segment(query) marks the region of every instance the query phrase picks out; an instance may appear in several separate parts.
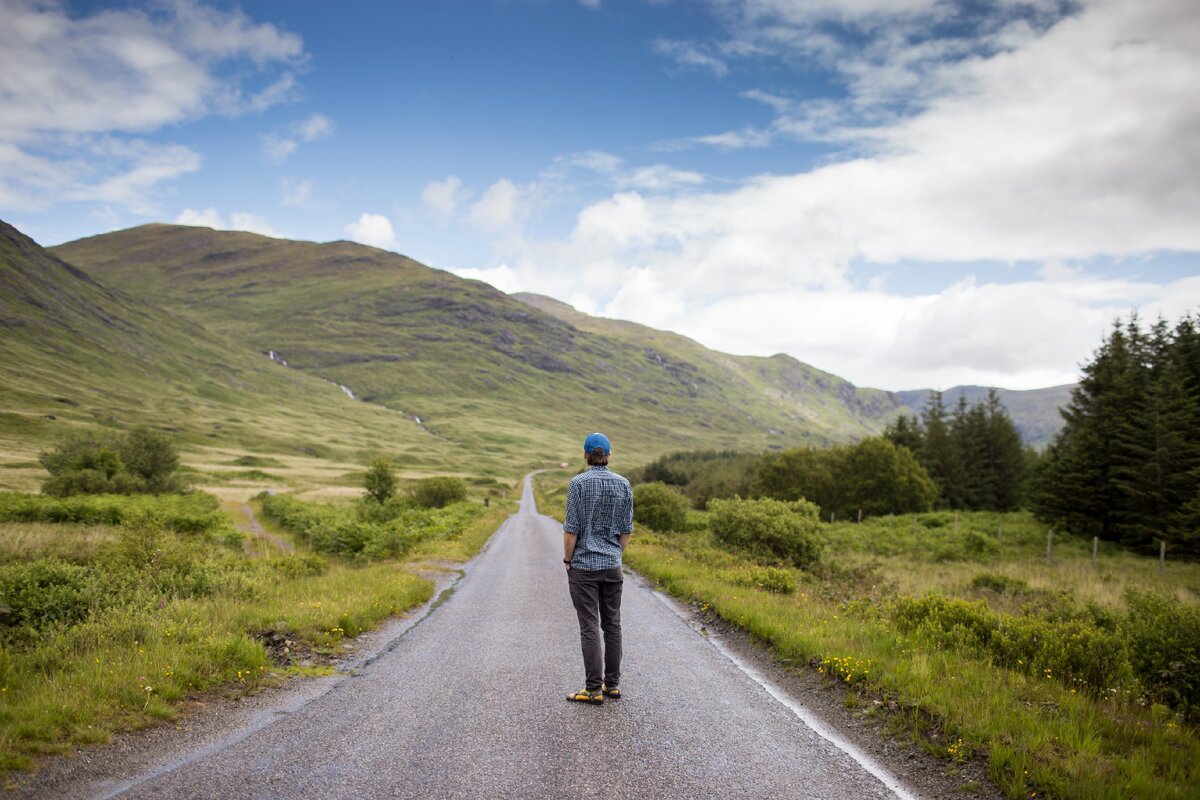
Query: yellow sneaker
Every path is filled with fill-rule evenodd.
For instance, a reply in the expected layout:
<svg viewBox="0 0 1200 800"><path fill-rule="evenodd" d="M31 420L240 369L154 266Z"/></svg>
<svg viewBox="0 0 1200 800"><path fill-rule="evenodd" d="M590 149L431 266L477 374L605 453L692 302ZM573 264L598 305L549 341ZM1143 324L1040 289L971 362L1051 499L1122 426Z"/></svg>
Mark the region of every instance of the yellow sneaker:
<svg viewBox="0 0 1200 800"><path fill-rule="evenodd" d="M621 697L621 690L617 687L607 687L606 685L602 685L601 690L603 695L614 700L619 700Z"/></svg>
<svg viewBox="0 0 1200 800"><path fill-rule="evenodd" d="M567 694L566 698L568 701L594 704L602 704L604 700L602 692L598 690L592 690L582 689L576 692Z"/></svg>

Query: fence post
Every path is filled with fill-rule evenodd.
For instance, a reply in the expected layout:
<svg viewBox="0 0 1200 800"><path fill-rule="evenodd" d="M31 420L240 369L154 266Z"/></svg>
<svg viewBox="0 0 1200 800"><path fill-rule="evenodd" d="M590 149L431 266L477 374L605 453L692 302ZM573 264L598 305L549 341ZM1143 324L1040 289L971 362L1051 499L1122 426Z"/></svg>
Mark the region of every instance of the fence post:
<svg viewBox="0 0 1200 800"><path fill-rule="evenodd" d="M1002 540L1002 525L998 525L997 530L997 543L999 544Z"/></svg>
<svg viewBox="0 0 1200 800"><path fill-rule="evenodd" d="M913 518L913 532L916 533L918 529L918 521L917 514L914 513Z"/></svg>
<svg viewBox="0 0 1200 800"><path fill-rule="evenodd" d="M1098 557L1098 536L1094 536L1092 544L1092 560L1094 569L1097 565Z"/></svg>
<svg viewBox="0 0 1200 800"><path fill-rule="evenodd" d="M1047 529L1046 559L1047 563L1051 563L1052 559L1053 533L1052 527Z"/></svg>
<svg viewBox="0 0 1200 800"><path fill-rule="evenodd" d="M831 511L830 516L830 524L833 524L835 520L835 512Z"/></svg>
<svg viewBox="0 0 1200 800"><path fill-rule="evenodd" d="M959 526L959 512L957 509L955 511L954 524L956 531Z"/></svg>
<svg viewBox="0 0 1200 800"><path fill-rule="evenodd" d="M858 510L857 518L857 522L861 524L862 518L862 510L860 507Z"/></svg>
<svg viewBox="0 0 1200 800"><path fill-rule="evenodd" d="M1165 540L1160 539L1159 566L1159 574L1162 575L1165 569L1165 553L1166 545Z"/></svg>
<svg viewBox="0 0 1200 800"><path fill-rule="evenodd" d="M895 517L894 513L889 513L889 528L890 530L894 529L895 521Z"/></svg>

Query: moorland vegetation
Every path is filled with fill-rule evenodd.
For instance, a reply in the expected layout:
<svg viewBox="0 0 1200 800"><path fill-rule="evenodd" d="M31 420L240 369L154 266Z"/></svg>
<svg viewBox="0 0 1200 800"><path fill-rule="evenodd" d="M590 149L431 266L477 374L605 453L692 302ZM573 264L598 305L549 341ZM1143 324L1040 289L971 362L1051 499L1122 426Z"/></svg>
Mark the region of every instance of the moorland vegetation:
<svg viewBox="0 0 1200 800"><path fill-rule="evenodd" d="M275 534L295 545L295 552L250 548L216 496L202 491L179 492L176 443L159 432L133 431L72 434L41 458L51 472L44 494L0 493L0 773L33 767L37 756L110 739L111 733L177 717L185 700L216 691L236 695L296 674L329 671L342 642L431 597L432 582L403 565L426 559L465 560L476 552L508 510L503 502L487 512L479 502L467 502L466 484L459 478L433 478L411 483L382 501L368 493L352 502L320 503L265 493L256 504L267 519L280 521ZM383 471L398 485L390 464Z"/></svg>

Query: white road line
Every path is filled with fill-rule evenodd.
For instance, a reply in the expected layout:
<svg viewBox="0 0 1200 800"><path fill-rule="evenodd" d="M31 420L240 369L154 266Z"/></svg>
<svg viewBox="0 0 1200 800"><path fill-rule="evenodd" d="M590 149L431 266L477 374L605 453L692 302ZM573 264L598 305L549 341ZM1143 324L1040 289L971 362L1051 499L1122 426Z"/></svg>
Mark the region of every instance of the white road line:
<svg viewBox="0 0 1200 800"><path fill-rule="evenodd" d="M845 753L902 800L918 800L917 796L904 787L898 779L862 750L841 736L803 706L797 703L769 679L725 645L716 637L710 634L703 637L742 672L761 687L774 699L787 708L808 727L820 736ZM689 613L677 602L647 585L652 594L687 625L699 632Z"/></svg>

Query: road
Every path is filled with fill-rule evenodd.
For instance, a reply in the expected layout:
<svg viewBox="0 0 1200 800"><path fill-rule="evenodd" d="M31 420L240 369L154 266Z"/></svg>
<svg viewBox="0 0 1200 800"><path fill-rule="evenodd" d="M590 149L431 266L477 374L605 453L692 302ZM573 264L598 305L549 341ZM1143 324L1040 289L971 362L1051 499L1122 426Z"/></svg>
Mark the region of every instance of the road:
<svg viewBox="0 0 1200 800"><path fill-rule="evenodd" d="M567 703L564 694L583 685L577 626L567 593L558 522L537 514L527 478L520 513L510 516L449 598L356 675L264 727L168 771L109 788L103 795L135 798L542 798L815 798L829 800L909 796L867 759L857 760L806 724L788 698L763 686L685 620L678 609L631 576L626 579L623 610L625 638L624 699L597 707Z"/></svg>

